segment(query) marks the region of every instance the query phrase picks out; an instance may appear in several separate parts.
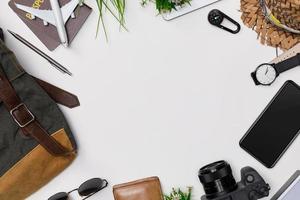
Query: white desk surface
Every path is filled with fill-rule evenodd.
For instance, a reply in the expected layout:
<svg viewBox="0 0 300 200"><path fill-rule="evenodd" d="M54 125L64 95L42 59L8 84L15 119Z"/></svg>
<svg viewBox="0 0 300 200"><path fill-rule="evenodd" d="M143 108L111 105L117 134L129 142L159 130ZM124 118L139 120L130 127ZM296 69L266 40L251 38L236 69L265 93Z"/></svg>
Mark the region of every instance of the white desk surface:
<svg viewBox="0 0 300 200"><path fill-rule="evenodd" d="M199 200L204 191L198 180L197 174L200 167L211 162L222 159L229 161L232 166L236 180L240 180L239 169L248 165L256 168L272 187L271 197L299 166L300 139L296 140L274 169L267 169L240 148L238 142L263 109L286 80L291 79L300 85L300 69L294 69L281 75L271 87L256 87L249 76L259 63L271 61L275 55L275 49L260 45L256 38L256 33L242 25L240 34L233 35L210 25L207 20L207 13L214 8L218 8L240 22L239 0L226 0L190 14L171 22L164 21L156 12L153 5L142 8L139 1L127 1L126 21L129 32L119 32L117 23L110 17L106 17L109 40L106 44L102 31L96 40L95 33L98 15L95 0L85 0L95 11L89 18L69 49L62 47L50 53L35 36L12 11L7 4L8 0L1 1L0 26L18 33L65 65L75 74L72 78L53 69L45 60L6 33L7 44L15 53L23 67L30 73L78 95L81 102L81 107L71 110L61 106L77 138L79 146L79 156L71 166L47 185L28 199L33 200L46 199L54 193L73 189L89 178L102 177L109 180L111 186L89 199L113 200L112 185L154 175L159 176L165 192L170 191L172 187L194 186L193 200ZM74 199L79 199L74 193Z"/></svg>

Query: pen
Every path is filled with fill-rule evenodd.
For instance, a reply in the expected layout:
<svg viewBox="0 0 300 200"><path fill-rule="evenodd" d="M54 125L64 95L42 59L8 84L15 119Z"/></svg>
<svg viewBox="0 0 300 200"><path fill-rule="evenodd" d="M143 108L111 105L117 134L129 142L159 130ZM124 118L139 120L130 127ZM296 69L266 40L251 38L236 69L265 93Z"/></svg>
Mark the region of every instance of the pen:
<svg viewBox="0 0 300 200"><path fill-rule="evenodd" d="M60 71L67 74L71 76L72 74L71 72L59 63L46 54L29 42L19 35L9 30L8 31L9 33L22 43L38 54L45 59L53 66Z"/></svg>

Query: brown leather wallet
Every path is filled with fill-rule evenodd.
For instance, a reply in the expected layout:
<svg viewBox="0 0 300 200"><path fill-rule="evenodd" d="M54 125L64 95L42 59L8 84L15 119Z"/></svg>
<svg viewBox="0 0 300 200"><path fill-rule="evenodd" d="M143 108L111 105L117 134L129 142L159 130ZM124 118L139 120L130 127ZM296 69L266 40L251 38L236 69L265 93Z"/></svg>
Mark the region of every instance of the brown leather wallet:
<svg viewBox="0 0 300 200"><path fill-rule="evenodd" d="M158 177L151 177L143 179L127 183L116 185L113 188L113 192L115 200L163 200L163 196L159 179Z"/></svg>

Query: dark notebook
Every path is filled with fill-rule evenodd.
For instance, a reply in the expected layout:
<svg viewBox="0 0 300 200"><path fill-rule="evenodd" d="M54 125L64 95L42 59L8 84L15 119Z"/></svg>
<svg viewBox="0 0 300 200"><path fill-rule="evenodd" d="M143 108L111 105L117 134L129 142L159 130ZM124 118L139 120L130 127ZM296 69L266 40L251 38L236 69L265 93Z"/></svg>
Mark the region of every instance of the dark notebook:
<svg viewBox="0 0 300 200"><path fill-rule="evenodd" d="M51 8L49 0L12 0L8 3L11 8L29 28L40 40L50 51L52 51L57 48L60 44L60 40L57 31L56 27L50 24L45 27L43 21L36 16L35 19L31 19L31 15L19 9L15 5L15 3L35 8L42 10L51 10ZM74 10L75 18L73 19L71 18L67 21L66 26L67 33L68 35L69 43L71 43L90 14L92 10L91 8L84 4L83 6L79 6ZM59 0L61 7L71 0Z"/></svg>

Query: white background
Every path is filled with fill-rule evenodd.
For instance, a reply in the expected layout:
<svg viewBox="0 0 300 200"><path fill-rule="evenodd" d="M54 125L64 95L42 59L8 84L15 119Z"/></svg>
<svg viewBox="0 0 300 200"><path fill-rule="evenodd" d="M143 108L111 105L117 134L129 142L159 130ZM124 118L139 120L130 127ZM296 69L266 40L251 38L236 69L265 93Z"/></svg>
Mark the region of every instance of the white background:
<svg viewBox="0 0 300 200"><path fill-rule="evenodd" d="M157 13L153 5L142 8L139 1L127 0L126 20L129 32L120 31L117 24L110 16L105 19L110 37L107 44L101 31L99 37L95 39L95 32L98 15L95 0L86 0L87 4L94 8L94 12L89 18L73 42L69 49L62 47L50 53L37 38L10 9L7 4L8 0L1 0L0 26L18 33L59 61L74 73L73 78L62 74L53 68L43 59L6 33L7 44L16 54L20 62L28 72L51 83L77 94L81 102L81 107L71 110L61 106L77 138L79 149L78 157L71 166L47 185L29 198L29 200L46 199L53 194L60 191L67 191L77 187L85 180L95 177L102 177L109 180L110 186L90 199L114 200L111 187L116 184L155 175L159 176L165 192L169 192L172 187L194 186L193 200L199 199L203 192L202 187L198 180L197 174L200 167L211 162L222 159L229 161L232 166L236 180L240 180L239 169L248 165L257 169L271 186L273 195L299 166L300 139L297 139L280 161L273 169L267 169L241 149L237 143L270 100L286 80L291 79L300 85L300 69L294 69L281 75L271 87L256 87L250 77L250 72L254 70L258 64L272 60L275 56L275 50L261 45L256 39L256 33L242 25L240 34L234 35L212 26L207 21L207 13L214 8L220 9L241 23L239 9L240 3L236 0L226 0L171 22L164 21ZM73 199L80 199L75 193Z"/></svg>

